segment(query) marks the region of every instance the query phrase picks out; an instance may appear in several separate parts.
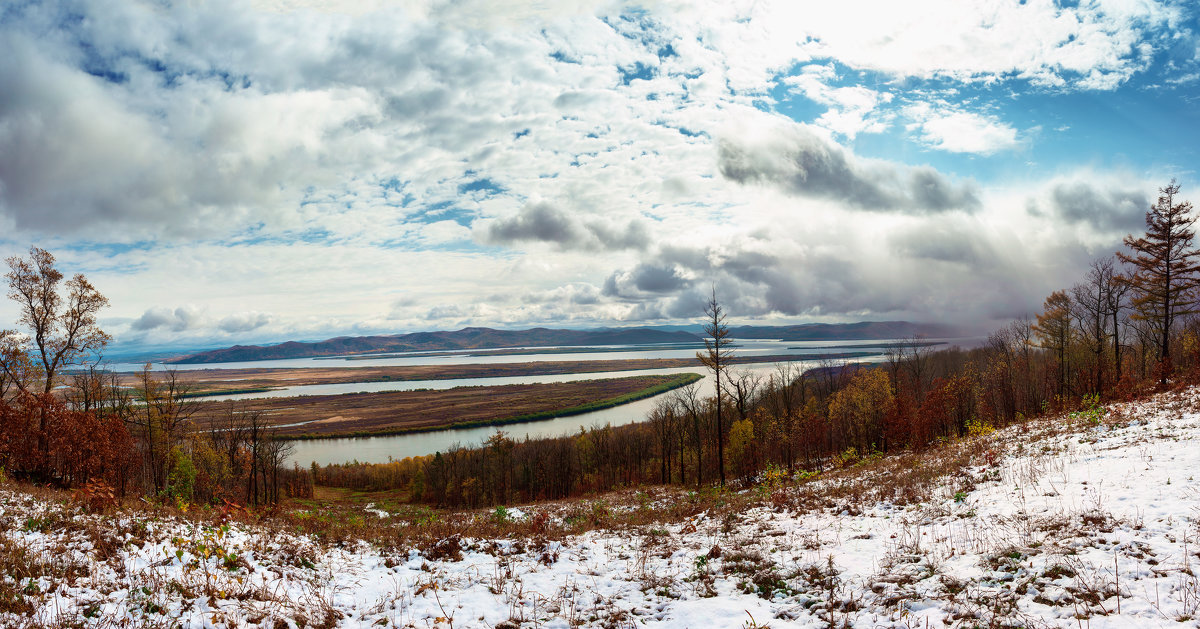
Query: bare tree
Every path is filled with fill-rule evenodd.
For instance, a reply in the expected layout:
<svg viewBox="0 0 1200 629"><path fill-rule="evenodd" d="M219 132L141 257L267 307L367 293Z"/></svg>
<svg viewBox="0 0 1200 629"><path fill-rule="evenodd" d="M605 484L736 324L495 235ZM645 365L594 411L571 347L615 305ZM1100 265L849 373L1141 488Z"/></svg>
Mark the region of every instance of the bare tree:
<svg viewBox="0 0 1200 629"><path fill-rule="evenodd" d="M679 429L679 420L673 396L665 396L658 400L648 415L648 419L657 439L661 455L660 464L660 478L662 483L666 484L671 482L672 476L672 453Z"/></svg>
<svg viewBox="0 0 1200 629"><path fill-rule="evenodd" d="M1112 301L1110 293L1114 284L1114 271L1112 259L1100 259L1092 262L1086 281L1075 285L1072 289L1071 311L1078 323L1081 333L1092 356L1093 381L1092 392L1098 394L1102 393L1105 359L1104 355L1108 345L1108 319Z"/></svg>
<svg viewBox="0 0 1200 629"><path fill-rule="evenodd" d="M728 394L731 398L740 420L746 420L749 416L757 396L757 393L762 386L763 378L751 370L737 370L727 378L726 383Z"/></svg>
<svg viewBox="0 0 1200 629"><path fill-rule="evenodd" d="M774 421L773 431L778 437L777 447L781 448L781 454L786 464L789 474L793 471L795 456L794 446L799 428L797 420L803 409L806 387L804 371L791 362L777 364L768 382L765 402Z"/></svg>
<svg viewBox="0 0 1200 629"><path fill-rule="evenodd" d="M266 449L265 445L269 438L267 422L261 410L248 410L243 415L246 444L249 456L250 469L247 484L247 504L258 505L261 487L259 476L263 469L263 455Z"/></svg>
<svg viewBox="0 0 1200 629"><path fill-rule="evenodd" d="M1119 383L1122 378L1123 358L1122 351L1123 347L1121 330L1125 328L1127 337L1128 317L1121 314L1128 309L1128 296L1131 286L1122 275L1116 274L1114 269L1106 295L1106 307L1107 315L1111 323L1110 336L1112 343L1112 349L1114 372L1114 381Z"/></svg>
<svg viewBox="0 0 1200 629"><path fill-rule="evenodd" d="M899 342L902 359L902 363L907 369L912 380L913 389L916 394L915 398L918 404L923 403L927 391L932 381L932 369L930 365L931 347L923 335L914 335L910 337Z"/></svg>
<svg viewBox="0 0 1200 629"><path fill-rule="evenodd" d="M279 438L276 430L269 430L266 434L266 438L258 449L261 460L259 467L263 480L262 486L265 501L277 505L280 499L279 490L279 475L286 461L291 455L294 450L294 443Z"/></svg>
<svg viewBox="0 0 1200 629"><path fill-rule="evenodd" d="M690 421L689 430L681 431L681 435L689 433L692 437L695 449L696 461L696 483L698 488L703 485L703 457L704 427L703 423L704 415L703 402L699 394L697 384L693 383L672 392L673 402L680 411L685 414ZM681 476L685 476L682 456L680 466ZM682 482L686 485L686 478Z"/></svg>

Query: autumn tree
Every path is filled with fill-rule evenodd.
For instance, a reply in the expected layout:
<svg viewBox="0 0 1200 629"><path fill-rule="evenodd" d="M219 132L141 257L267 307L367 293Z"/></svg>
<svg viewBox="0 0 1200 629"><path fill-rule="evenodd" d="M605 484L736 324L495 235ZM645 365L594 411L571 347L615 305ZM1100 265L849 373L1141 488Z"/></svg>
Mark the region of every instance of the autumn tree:
<svg viewBox="0 0 1200 629"><path fill-rule="evenodd" d="M0 330L0 369L4 374L4 385L13 387L26 396L47 398L55 387L63 369L83 363L100 352L112 338L97 325L96 314L108 304L108 300L80 273L63 282L64 276L55 266L55 257L44 249L32 247L28 259L12 256L5 261L11 271L5 275L9 288L8 297L18 304L20 315L18 323L28 331ZM53 416L42 405L36 446L43 451L47 448L47 431Z"/></svg>
<svg viewBox="0 0 1200 629"><path fill-rule="evenodd" d="M722 376L727 368L732 354L731 345L733 340L725 323L726 315L723 308L717 300L714 285L710 299L704 307L705 322L703 330L705 334L705 351L697 353L697 357L713 374L715 382L715 408L718 467L720 484L724 486L726 481L724 457L724 431L722 413Z"/></svg>
<svg viewBox="0 0 1200 629"><path fill-rule="evenodd" d="M1160 189L1157 201L1146 214L1147 229L1143 237L1125 236L1124 243L1131 253L1117 252L1118 257L1132 267L1132 272L1126 277L1132 292L1136 318L1147 322L1157 337L1160 385L1165 385L1171 368L1171 333L1178 318L1195 312L1195 290L1200 283L1196 258L1200 253L1192 248L1195 233L1192 229L1197 217L1191 216L1192 204L1186 201L1175 202L1180 187L1173 179L1170 184Z"/></svg>
<svg viewBox="0 0 1200 629"><path fill-rule="evenodd" d="M144 460L145 485L151 494L168 492L168 479L173 450L179 446L192 416L196 410L195 404L188 400L188 388L175 370L169 370L157 377L153 372L150 364L146 364L139 375L135 392L141 403L131 407L124 420L138 437Z"/></svg>
<svg viewBox="0 0 1200 629"><path fill-rule="evenodd" d="M1042 348L1049 350L1054 354L1058 365L1057 378L1057 387L1060 398L1065 395L1067 368L1067 353L1072 333L1071 299L1065 291L1056 291L1045 299L1042 313L1038 314L1032 328L1039 340Z"/></svg>
<svg viewBox="0 0 1200 629"><path fill-rule="evenodd" d="M5 275L9 285L8 297L18 303L21 315L18 322L28 330L26 334L13 330L0 330L0 355L6 358L22 355L28 358L40 381L41 394L47 394L56 386L58 376L64 368L80 364L103 349L112 338L97 326L96 314L108 304L108 300L80 273L63 283L64 275L56 269L54 256L45 250L33 246L29 259L11 257L5 260L11 271ZM33 383L20 372L21 365L4 360L0 366L15 385L26 391Z"/></svg>
<svg viewBox="0 0 1200 629"><path fill-rule="evenodd" d="M843 440L860 453L865 454L877 448L887 449L887 444L884 440L883 420L894 401L890 380L882 369L858 369L846 386L831 396L829 402L829 418L841 431Z"/></svg>

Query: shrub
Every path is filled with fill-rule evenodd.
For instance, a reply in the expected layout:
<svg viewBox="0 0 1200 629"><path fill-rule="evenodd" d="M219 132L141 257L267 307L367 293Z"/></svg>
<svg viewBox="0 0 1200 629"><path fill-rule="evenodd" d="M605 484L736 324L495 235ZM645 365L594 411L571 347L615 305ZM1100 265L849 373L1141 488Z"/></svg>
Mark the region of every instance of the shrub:
<svg viewBox="0 0 1200 629"><path fill-rule="evenodd" d="M191 458L178 447L172 447L170 454L170 470L168 474L168 495L184 502L192 501L197 472Z"/></svg>

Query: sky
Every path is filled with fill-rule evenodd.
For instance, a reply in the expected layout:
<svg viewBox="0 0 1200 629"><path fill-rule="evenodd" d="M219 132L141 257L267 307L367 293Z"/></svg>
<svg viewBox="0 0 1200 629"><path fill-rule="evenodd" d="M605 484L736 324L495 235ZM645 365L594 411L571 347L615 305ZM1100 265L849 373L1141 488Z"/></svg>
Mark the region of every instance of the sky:
<svg viewBox="0 0 1200 629"><path fill-rule="evenodd" d="M1143 232L1145 212L1171 178L1199 202L1200 69L1197 9L1191 2L1136 0L1062 2L991 0L843 1L589 2L298 0L221 1L19 0L0 4L0 257L26 255L32 245L52 251L65 273L83 273L111 300L100 321L119 347L202 346L481 326L514 328L661 325L696 321L712 288L734 322L756 324L890 320L937 321L984 329L1039 310L1047 294L1081 281L1091 260L1117 252L1125 234ZM0 303L0 328L16 324L15 304Z"/></svg>

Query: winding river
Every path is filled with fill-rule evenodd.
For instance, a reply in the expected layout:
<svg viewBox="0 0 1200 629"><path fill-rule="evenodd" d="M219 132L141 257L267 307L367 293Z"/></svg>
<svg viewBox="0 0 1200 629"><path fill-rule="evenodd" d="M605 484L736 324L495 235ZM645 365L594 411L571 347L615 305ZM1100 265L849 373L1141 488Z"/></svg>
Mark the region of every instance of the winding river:
<svg viewBox="0 0 1200 629"><path fill-rule="evenodd" d="M500 430L519 440L527 437L554 437L577 432L581 429L608 424L617 426L644 420L660 395L619 406L583 414L499 427L480 427L362 438L339 438L293 441L294 448L289 460L300 465L337 463L351 461L380 462L443 451L456 446L475 447ZM655 358L681 358L694 356L697 348L660 346L642 348L623 346L580 352L565 347L563 353L547 353L547 348L529 348L531 353L488 354L476 351L425 353L409 353L399 356L313 358L193 365L154 365L156 369L326 368L413 365L479 364ZM647 369L625 371L434 380L374 382L296 386L265 392L206 397L205 400L220 400L423 389L447 389L463 386L560 382L651 374L702 373L702 367ZM737 340L735 352L741 357L795 355L795 366L805 369L818 365L811 354L856 351L880 351L888 341L819 341ZM752 372L765 377L775 371L777 365L768 363L748 363L732 366L734 372ZM140 364L114 364L109 367L119 371L138 371ZM700 384L706 395L712 395L712 378L706 375ZM883 359L880 355L852 359L857 362L873 362Z"/></svg>

